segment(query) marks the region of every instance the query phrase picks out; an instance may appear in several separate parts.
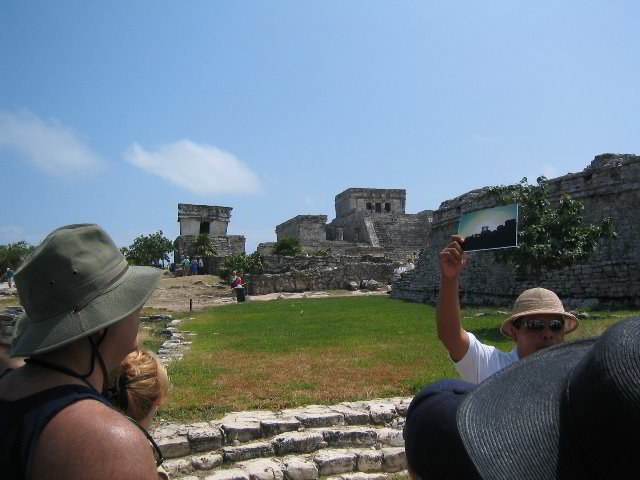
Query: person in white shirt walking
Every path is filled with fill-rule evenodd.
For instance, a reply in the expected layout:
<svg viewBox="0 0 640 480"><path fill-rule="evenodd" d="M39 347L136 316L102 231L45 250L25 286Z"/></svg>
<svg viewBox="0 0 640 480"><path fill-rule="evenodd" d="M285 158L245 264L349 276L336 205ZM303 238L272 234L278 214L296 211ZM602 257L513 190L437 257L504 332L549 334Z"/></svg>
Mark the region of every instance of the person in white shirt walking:
<svg viewBox="0 0 640 480"><path fill-rule="evenodd" d="M459 298L459 277L465 265L465 255L461 245L465 242L462 236L453 235L449 244L441 252L439 257L440 269L440 288L436 314L438 337L447 349L461 378L469 382L478 383L505 367L540 350L564 342L564 336L577 328L579 322L575 316L565 311L559 298L554 292L543 288L535 288L524 291L515 301L511 316L503 322L500 330L502 334L513 339L516 346L511 352L504 352L493 346L483 344L471 333L462 328Z"/></svg>

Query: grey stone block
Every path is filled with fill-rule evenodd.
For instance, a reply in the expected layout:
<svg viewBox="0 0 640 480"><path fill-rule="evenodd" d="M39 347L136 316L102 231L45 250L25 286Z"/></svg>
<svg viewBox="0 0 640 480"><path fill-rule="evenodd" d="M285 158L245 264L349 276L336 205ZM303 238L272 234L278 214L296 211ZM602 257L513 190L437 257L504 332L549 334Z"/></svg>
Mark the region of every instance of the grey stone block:
<svg viewBox="0 0 640 480"><path fill-rule="evenodd" d="M370 421L370 416L367 411L359 410L342 405L336 405L334 406L328 407L332 410L342 414L344 417L345 424L350 425L359 425L366 424Z"/></svg>
<svg viewBox="0 0 640 480"><path fill-rule="evenodd" d="M356 456L354 453L344 450L333 450L319 453L314 456L314 461L318 467L319 476L324 476L337 474L354 471L356 464Z"/></svg>
<svg viewBox="0 0 640 480"><path fill-rule="evenodd" d="M190 448L188 440L185 436L175 436L173 437L169 437L161 438L156 442L164 457L168 459L180 457L190 454Z"/></svg>
<svg viewBox="0 0 640 480"><path fill-rule="evenodd" d="M227 447L223 448L223 454L226 462L236 462L261 457L265 457L274 455L274 449L270 442L257 442L233 447Z"/></svg>
<svg viewBox="0 0 640 480"><path fill-rule="evenodd" d="M272 436L291 431L297 431L301 425L300 421L294 418L275 418L271 419L266 419L259 422L263 431L264 436L267 437Z"/></svg>
<svg viewBox="0 0 640 480"><path fill-rule="evenodd" d="M314 480L318 478L319 474L316 464L310 460L298 457L291 457L283 459L284 467L284 474L287 480Z"/></svg>
<svg viewBox="0 0 640 480"><path fill-rule="evenodd" d="M162 465L166 472L171 476L183 475L188 474L193 472L193 468L190 461L187 459L176 459L164 461Z"/></svg>
<svg viewBox="0 0 640 480"><path fill-rule="evenodd" d="M288 432L280 435L274 438L271 443L277 455L284 455L290 453L308 453L317 449L319 444L323 441L323 435L317 432Z"/></svg>
<svg viewBox="0 0 640 480"><path fill-rule="evenodd" d="M372 446L376 443L377 437L376 430L374 429L361 427L342 427L344 428L329 429L325 429L322 431L324 439L330 447L357 447Z"/></svg>
<svg viewBox="0 0 640 480"><path fill-rule="evenodd" d="M245 471L236 468L236 469L221 470L205 477L204 480L250 480L248 475Z"/></svg>
<svg viewBox="0 0 640 480"><path fill-rule="evenodd" d="M376 450L353 450L357 457L356 462L356 469L361 472L378 472L382 471L383 457L382 451Z"/></svg>
<svg viewBox="0 0 640 480"><path fill-rule="evenodd" d="M202 427L196 427L190 428L187 435L191 448L192 452L199 452L213 450L221 447L223 443L223 432L217 427L204 426Z"/></svg>
<svg viewBox="0 0 640 480"><path fill-rule="evenodd" d="M393 447L404 447L404 440L402 430L400 430L389 428L382 428L377 430L378 441L382 444L386 446Z"/></svg>
<svg viewBox="0 0 640 480"><path fill-rule="evenodd" d="M242 442L246 442L261 438L263 437L259 422L226 422L221 425L225 435L225 442L227 445L232 444L236 441Z"/></svg>
<svg viewBox="0 0 640 480"><path fill-rule="evenodd" d="M306 427L312 428L317 427L324 427L344 424L344 417L341 413L329 411L324 412L313 412L296 414L295 417Z"/></svg>
<svg viewBox="0 0 640 480"><path fill-rule="evenodd" d="M407 468L406 457L404 448L385 448L380 451L383 453L383 468L385 472L397 472L403 470Z"/></svg>
<svg viewBox="0 0 640 480"><path fill-rule="evenodd" d="M201 455L192 457L191 460L192 467L196 470L210 470L223 463L223 456L220 454L210 454L206 455Z"/></svg>
<svg viewBox="0 0 640 480"><path fill-rule="evenodd" d="M272 459L255 459L240 463L237 466L247 472L251 480L283 480L284 475L283 468L284 470L284 465Z"/></svg>
<svg viewBox="0 0 640 480"><path fill-rule="evenodd" d="M370 403L369 410L372 422L375 424L385 424L390 422L398 416L397 412L394 405L389 403Z"/></svg>

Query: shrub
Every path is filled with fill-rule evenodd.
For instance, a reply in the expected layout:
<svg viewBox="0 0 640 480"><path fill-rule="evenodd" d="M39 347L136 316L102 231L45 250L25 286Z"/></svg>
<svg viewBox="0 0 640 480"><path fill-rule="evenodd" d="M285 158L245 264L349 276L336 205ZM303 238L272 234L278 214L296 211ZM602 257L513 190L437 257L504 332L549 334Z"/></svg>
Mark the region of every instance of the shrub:
<svg viewBox="0 0 640 480"><path fill-rule="evenodd" d="M518 248L507 249L496 251L496 261L513 265L519 273L532 272L539 274L544 270L560 269L585 260L593 253L600 238L612 240L617 238L611 218L606 216L598 226L585 222L582 213L584 207L581 202L563 194L557 206L550 202L548 185L546 177L539 177L536 185L530 185L525 177L517 185L493 187L489 190L490 194L497 196L503 205L515 203L519 204L518 235Z"/></svg>
<svg viewBox="0 0 640 480"><path fill-rule="evenodd" d="M296 255L301 254L303 250L301 242L298 238L294 237L285 237L277 242L274 248L274 254L284 256L292 256Z"/></svg>

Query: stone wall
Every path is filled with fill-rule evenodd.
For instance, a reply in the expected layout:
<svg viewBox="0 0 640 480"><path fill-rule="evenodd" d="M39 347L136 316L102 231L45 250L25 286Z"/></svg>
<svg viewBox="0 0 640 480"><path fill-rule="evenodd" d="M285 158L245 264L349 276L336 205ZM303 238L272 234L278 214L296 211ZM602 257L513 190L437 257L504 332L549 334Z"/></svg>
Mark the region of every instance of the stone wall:
<svg viewBox="0 0 640 480"><path fill-rule="evenodd" d="M363 243L357 243L342 241L333 241L327 240L325 241L311 241L302 245L303 252L309 255L313 255L317 252L321 251L328 252L333 256L338 256L342 255L349 256L359 256L363 255L384 256L386 252L384 248L380 247L374 247L369 244ZM274 242L259 243L256 250L263 255L273 255L276 243Z"/></svg>
<svg viewBox="0 0 640 480"><path fill-rule="evenodd" d="M241 253L245 253L245 237L241 235L225 235L217 236L211 235L212 242L218 256L223 257L233 254ZM191 257L193 252L192 245L196 235L183 235L176 238L176 249L174 252L174 262L178 263L186 256Z"/></svg>
<svg viewBox="0 0 640 480"><path fill-rule="evenodd" d="M382 257L360 256L351 257L347 256L269 256L264 258L267 273L259 275L252 275L249 288L251 294L258 295L276 292L298 292L312 290L319 290L342 289L347 288L349 282L356 282L359 286L365 281L374 280L383 286L391 283L394 269L398 264Z"/></svg>
<svg viewBox="0 0 640 480"><path fill-rule="evenodd" d="M298 238L303 244L316 241L321 241L326 240L326 231L327 215L299 215L277 226L276 229L277 240L279 241L287 237Z"/></svg>
<svg viewBox="0 0 640 480"><path fill-rule="evenodd" d="M640 218L637 213L640 208L640 156L605 154L596 157L584 171L548 180L553 201L557 201L564 192L585 204L584 215L587 221L598 223L604 216L611 216L619 236L617 240L600 242L590 261L561 270L544 273L540 278L518 274L511 268L495 261L494 252L468 252L468 264L461 277L461 301L466 304L511 305L516 296L528 287L541 286L555 291L568 306L640 306ZM402 275L393 285L393 297L423 302L435 302L438 296L439 280L438 254L452 234L456 233L460 214L497 205L495 199L487 195L486 188L472 191L443 203L433 214L430 234L419 258L415 269Z"/></svg>

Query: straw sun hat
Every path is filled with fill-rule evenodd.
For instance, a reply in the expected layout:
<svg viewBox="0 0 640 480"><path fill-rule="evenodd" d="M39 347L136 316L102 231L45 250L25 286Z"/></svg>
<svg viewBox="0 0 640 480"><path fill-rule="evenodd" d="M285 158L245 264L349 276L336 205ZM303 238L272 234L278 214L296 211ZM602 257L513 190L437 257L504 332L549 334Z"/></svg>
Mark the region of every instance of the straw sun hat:
<svg viewBox="0 0 640 480"><path fill-rule="evenodd" d="M143 306L159 282L161 270L150 267L130 266L113 241L100 226L92 224L77 224L58 228L48 235L16 272L14 277L22 306L26 311L19 320L20 330L12 343L10 356L30 356L57 349L76 340L90 335L129 316Z"/></svg>
<svg viewBox="0 0 640 480"><path fill-rule="evenodd" d="M504 321L500 329L501 333L506 336L511 338L511 333L513 326L513 321L519 318L534 315L560 315L565 319L564 334L574 331L578 325L578 321L576 317L570 313L566 312L558 296L552 291L542 288L533 288L525 291L517 298L513 306L512 315Z"/></svg>

